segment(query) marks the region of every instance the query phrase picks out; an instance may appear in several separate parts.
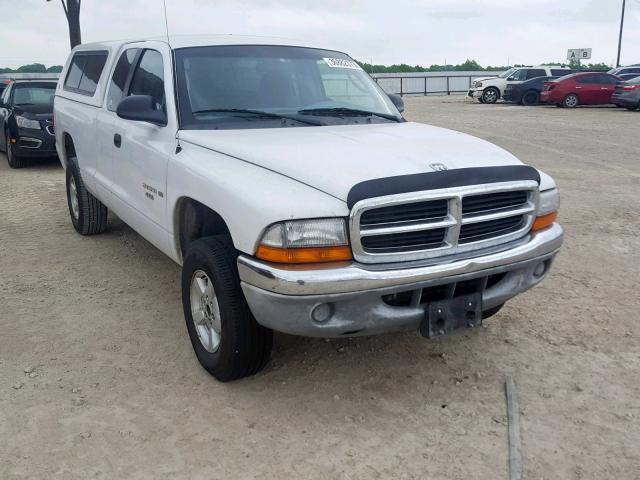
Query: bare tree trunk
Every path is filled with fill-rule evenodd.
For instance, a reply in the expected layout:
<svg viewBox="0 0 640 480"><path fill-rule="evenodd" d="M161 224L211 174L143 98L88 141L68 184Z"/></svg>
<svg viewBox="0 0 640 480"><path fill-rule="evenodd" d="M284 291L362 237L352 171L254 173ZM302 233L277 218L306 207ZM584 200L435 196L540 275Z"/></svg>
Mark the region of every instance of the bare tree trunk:
<svg viewBox="0 0 640 480"><path fill-rule="evenodd" d="M80 12L81 0L67 0L66 14L68 22L70 45L73 48L82 43L81 37L80 20Z"/></svg>

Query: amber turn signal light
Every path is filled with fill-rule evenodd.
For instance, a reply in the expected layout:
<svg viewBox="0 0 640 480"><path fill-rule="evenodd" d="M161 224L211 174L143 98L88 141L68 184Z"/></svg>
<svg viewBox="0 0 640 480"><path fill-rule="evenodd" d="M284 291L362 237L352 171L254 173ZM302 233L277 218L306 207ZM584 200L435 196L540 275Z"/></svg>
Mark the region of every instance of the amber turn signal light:
<svg viewBox="0 0 640 480"><path fill-rule="evenodd" d="M256 257L265 261L277 263L298 264L321 263L343 261L352 259L352 254L349 246L314 247L306 248L291 248L287 249L260 245L257 250Z"/></svg>
<svg viewBox="0 0 640 480"><path fill-rule="evenodd" d="M558 216L558 212L553 212L546 215L542 216L536 218L533 224L531 231L533 232L541 230L550 226L555 222Z"/></svg>

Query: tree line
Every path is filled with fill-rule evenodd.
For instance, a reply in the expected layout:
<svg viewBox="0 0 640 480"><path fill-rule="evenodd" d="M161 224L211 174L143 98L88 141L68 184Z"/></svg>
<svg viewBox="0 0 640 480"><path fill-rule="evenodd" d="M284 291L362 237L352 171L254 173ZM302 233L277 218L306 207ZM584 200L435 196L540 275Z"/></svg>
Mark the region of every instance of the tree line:
<svg viewBox="0 0 640 480"><path fill-rule="evenodd" d="M464 63L455 65L451 64L443 65L435 64L427 67L419 65L412 66L407 64L395 64L391 65L371 64L364 62L358 62L363 69L369 73L403 73L426 72L453 71L504 71L514 67L523 67L527 65L518 64L510 66L490 66L484 67L476 61L467 59ZM588 70L597 70L606 71L613 67L602 63L596 64L582 64L579 69ZM556 66L561 64L554 62L542 63L542 65ZM573 69L578 70L577 63L568 65Z"/></svg>
<svg viewBox="0 0 640 480"><path fill-rule="evenodd" d="M0 74L19 73L60 73L64 66L58 65L47 67L43 64L39 63L34 63L32 64L24 65L14 69L6 67L0 67Z"/></svg>

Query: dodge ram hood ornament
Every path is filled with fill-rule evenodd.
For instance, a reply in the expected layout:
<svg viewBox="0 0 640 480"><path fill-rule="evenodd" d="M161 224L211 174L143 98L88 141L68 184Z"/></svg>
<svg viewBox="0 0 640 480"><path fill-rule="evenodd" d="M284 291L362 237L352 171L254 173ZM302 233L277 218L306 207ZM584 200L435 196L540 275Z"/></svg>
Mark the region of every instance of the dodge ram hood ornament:
<svg viewBox="0 0 640 480"><path fill-rule="evenodd" d="M447 166L441 163L433 163L429 165L430 167L431 168L436 171L443 171L447 170Z"/></svg>

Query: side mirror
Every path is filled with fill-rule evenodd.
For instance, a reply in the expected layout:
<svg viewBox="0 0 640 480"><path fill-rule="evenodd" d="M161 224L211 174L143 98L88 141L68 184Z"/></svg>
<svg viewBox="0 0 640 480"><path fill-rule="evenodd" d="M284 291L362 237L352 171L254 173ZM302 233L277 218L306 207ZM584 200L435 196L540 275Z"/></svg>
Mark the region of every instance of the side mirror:
<svg viewBox="0 0 640 480"><path fill-rule="evenodd" d="M149 95L133 95L122 100L117 107L116 113L119 117L124 119L151 123L160 126L167 126L167 116L164 111L156 109L154 103L153 98Z"/></svg>
<svg viewBox="0 0 640 480"><path fill-rule="evenodd" d="M401 114L405 109L404 102L401 96L397 94L388 94L389 98Z"/></svg>

